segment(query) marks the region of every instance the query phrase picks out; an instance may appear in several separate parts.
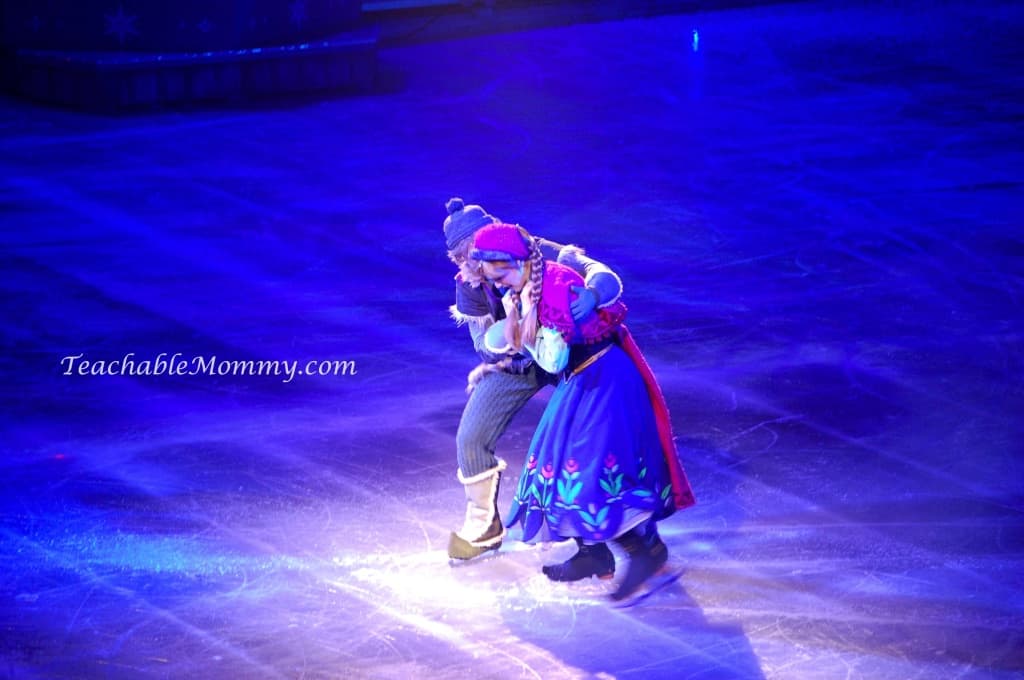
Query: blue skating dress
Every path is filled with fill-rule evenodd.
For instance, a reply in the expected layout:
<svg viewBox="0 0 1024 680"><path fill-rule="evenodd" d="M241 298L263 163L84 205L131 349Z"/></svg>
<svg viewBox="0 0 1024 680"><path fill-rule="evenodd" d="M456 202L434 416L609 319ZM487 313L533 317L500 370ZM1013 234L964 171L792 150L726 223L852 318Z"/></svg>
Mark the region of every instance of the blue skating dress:
<svg viewBox="0 0 1024 680"><path fill-rule="evenodd" d="M574 271L551 262L546 265L539 313L541 326L558 330L570 347L568 363L532 439L506 523L513 537L529 542L561 540L576 536L589 543L611 540L648 519L661 520L678 508L647 382L631 355L620 346L619 326L626 309L619 303L590 316L581 324L575 324L568 312L571 285L583 285Z"/></svg>

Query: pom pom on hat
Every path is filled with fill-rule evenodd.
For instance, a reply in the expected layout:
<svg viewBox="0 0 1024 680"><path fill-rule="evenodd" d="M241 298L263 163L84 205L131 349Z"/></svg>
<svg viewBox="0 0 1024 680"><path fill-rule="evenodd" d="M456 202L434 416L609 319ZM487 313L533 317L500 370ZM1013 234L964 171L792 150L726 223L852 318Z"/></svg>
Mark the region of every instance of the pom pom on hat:
<svg viewBox="0 0 1024 680"><path fill-rule="evenodd" d="M506 224L493 224L480 230L476 235L470 257L475 260L488 261L519 260L527 260L530 256L529 247L518 226Z"/></svg>
<svg viewBox="0 0 1024 680"><path fill-rule="evenodd" d="M443 227L447 250L453 250L463 240L470 237L481 227L497 222L496 218L490 215L480 205L466 205L463 199L459 197L453 197L448 200L445 205L448 215L444 222Z"/></svg>

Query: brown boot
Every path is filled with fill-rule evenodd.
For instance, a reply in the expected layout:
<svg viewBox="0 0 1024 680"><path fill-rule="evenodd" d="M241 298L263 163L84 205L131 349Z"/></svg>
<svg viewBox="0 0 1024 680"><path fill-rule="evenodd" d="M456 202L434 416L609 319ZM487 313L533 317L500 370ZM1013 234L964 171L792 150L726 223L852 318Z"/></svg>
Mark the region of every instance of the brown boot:
<svg viewBox="0 0 1024 680"><path fill-rule="evenodd" d="M504 460L499 459L499 464L494 468L468 478L458 471L458 479L464 486L467 501L465 518L461 529L451 533L448 548L448 554L451 559L466 560L471 559L489 551L500 548L505 531L496 507L501 474L508 467Z"/></svg>

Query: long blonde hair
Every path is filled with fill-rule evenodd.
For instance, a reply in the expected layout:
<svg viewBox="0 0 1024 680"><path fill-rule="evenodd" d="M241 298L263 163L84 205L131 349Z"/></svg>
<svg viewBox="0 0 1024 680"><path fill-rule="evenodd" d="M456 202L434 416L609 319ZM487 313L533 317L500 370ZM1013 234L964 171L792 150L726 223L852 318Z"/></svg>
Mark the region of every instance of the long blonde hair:
<svg viewBox="0 0 1024 680"><path fill-rule="evenodd" d="M505 338L509 345L518 351L522 350L524 344L534 345L539 325L538 315L543 286L544 260L539 244L539 240L533 237L523 228L519 226L519 231L527 243L530 257L529 262L530 269L529 280L531 286L529 292L530 309L525 318L520 318L522 302L519 291L511 290L509 293L513 302L505 326Z"/></svg>

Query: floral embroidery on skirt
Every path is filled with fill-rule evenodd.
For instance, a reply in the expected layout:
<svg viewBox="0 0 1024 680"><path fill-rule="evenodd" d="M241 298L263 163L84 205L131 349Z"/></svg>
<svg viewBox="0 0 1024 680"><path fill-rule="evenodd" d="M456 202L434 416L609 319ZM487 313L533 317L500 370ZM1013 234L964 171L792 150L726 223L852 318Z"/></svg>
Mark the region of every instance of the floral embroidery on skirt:
<svg viewBox="0 0 1024 680"><path fill-rule="evenodd" d="M535 432L506 523L523 541L556 540L577 536L587 541L608 541L648 518L663 519L675 510L669 476L646 386L631 359L617 346L577 375L557 386Z"/></svg>

